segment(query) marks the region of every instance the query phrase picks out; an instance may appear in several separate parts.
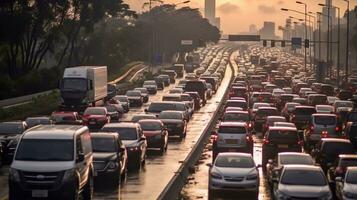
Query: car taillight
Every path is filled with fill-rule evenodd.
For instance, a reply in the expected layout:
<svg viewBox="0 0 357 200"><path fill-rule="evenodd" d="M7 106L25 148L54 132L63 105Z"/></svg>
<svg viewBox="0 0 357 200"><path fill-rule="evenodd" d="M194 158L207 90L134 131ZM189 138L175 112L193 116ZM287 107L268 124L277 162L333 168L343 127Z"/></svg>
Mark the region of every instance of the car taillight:
<svg viewBox="0 0 357 200"><path fill-rule="evenodd" d="M303 140L299 140L298 143L298 145L302 146L304 144Z"/></svg>
<svg viewBox="0 0 357 200"><path fill-rule="evenodd" d="M344 169L341 167L337 167L336 169L336 173L339 174L343 174L344 173Z"/></svg>
<svg viewBox="0 0 357 200"><path fill-rule="evenodd" d="M313 131L314 130L314 126L310 126L310 130Z"/></svg>
<svg viewBox="0 0 357 200"><path fill-rule="evenodd" d="M265 143L263 144L270 144L270 140L269 142L268 138L264 138L263 142Z"/></svg>
<svg viewBox="0 0 357 200"><path fill-rule="evenodd" d="M252 123L248 123L248 128L252 128Z"/></svg>
<svg viewBox="0 0 357 200"><path fill-rule="evenodd" d="M340 131L340 127L338 126L336 126L335 131Z"/></svg>
<svg viewBox="0 0 357 200"><path fill-rule="evenodd" d="M246 138L247 141L252 142L253 140L252 136L251 135L247 135Z"/></svg>

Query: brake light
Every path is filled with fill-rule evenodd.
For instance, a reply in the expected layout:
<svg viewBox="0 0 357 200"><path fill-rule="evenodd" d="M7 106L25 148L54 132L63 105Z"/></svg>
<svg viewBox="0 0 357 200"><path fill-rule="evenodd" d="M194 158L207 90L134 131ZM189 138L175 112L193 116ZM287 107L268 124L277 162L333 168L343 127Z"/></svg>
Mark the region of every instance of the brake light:
<svg viewBox="0 0 357 200"><path fill-rule="evenodd" d="M265 144L270 144L270 141L266 138L265 137L263 141L264 143Z"/></svg>
<svg viewBox="0 0 357 200"><path fill-rule="evenodd" d="M340 127L338 126L336 126L335 131L340 131Z"/></svg>
<svg viewBox="0 0 357 200"><path fill-rule="evenodd" d="M321 137L324 138L330 137L329 136L329 135L327 131L322 131L321 133Z"/></svg>
<svg viewBox="0 0 357 200"><path fill-rule="evenodd" d="M211 135L211 138L212 142L216 142L218 139L218 135Z"/></svg>
<svg viewBox="0 0 357 200"><path fill-rule="evenodd" d="M248 123L248 128L252 128L252 124L250 123Z"/></svg>
<svg viewBox="0 0 357 200"><path fill-rule="evenodd" d="M312 132L314 130L314 126L311 126L310 129Z"/></svg>
<svg viewBox="0 0 357 200"><path fill-rule="evenodd" d="M303 140L299 140L298 143L298 145L302 146L304 144Z"/></svg>
<svg viewBox="0 0 357 200"><path fill-rule="evenodd" d="M247 141L252 142L253 140L252 136L251 135L247 135L246 138Z"/></svg>

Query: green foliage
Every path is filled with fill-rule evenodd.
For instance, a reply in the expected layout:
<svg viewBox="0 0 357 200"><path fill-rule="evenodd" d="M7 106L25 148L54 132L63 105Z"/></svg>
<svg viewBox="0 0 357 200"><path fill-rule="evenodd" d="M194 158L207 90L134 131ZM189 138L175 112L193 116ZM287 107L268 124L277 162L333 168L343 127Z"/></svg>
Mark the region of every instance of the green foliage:
<svg viewBox="0 0 357 200"><path fill-rule="evenodd" d="M36 98L35 98L29 103L28 103L21 105L8 108L0 108L0 121L22 120L24 120L26 117L40 115L47 115L49 114L58 107L59 103L59 93L57 92L52 92L51 94L40 96Z"/></svg>

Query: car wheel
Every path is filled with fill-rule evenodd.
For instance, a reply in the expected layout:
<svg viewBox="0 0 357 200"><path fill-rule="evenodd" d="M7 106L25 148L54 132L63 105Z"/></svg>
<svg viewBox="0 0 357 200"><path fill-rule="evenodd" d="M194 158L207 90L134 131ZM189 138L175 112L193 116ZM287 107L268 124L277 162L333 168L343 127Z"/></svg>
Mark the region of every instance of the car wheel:
<svg viewBox="0 0 357 200"><path fill-rule="evenodd" d="M93 178L91 174L90 175L90 176L86 185L85 186L84 190L83 191L83 199L86 200L91 200L93 196Z"/></svg>

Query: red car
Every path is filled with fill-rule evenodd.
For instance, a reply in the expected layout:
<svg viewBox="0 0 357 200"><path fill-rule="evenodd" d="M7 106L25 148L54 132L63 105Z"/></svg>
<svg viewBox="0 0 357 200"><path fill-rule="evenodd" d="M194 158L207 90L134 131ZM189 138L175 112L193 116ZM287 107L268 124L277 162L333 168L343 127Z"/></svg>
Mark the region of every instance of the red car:
<svg viewBox="0 0 357 200"><path fill-rule="evenodd" d="M167 150L168 144L168 132L161 120L155 119L145 119L137 121L140 125L147 140L147 148L159 148L161 153L163 153Z"/></svg>
<svg viewBox="0 0 357 200"><path fill-rule="evenodd" d="M83 125L87 126L92 129L98 129L102 128L105 124L110 123L110 117L105 107L88 107L84 112L83 117L82 115Z"/></svg>
<svg viewBox="0 0 357 200"><path fill-rule="evenodd" d="M65 111L56 111L51 114L51 118L54 122L56 124L60 124L77 125L82 125L82 121L78 113L77 112Z"/></svg>

